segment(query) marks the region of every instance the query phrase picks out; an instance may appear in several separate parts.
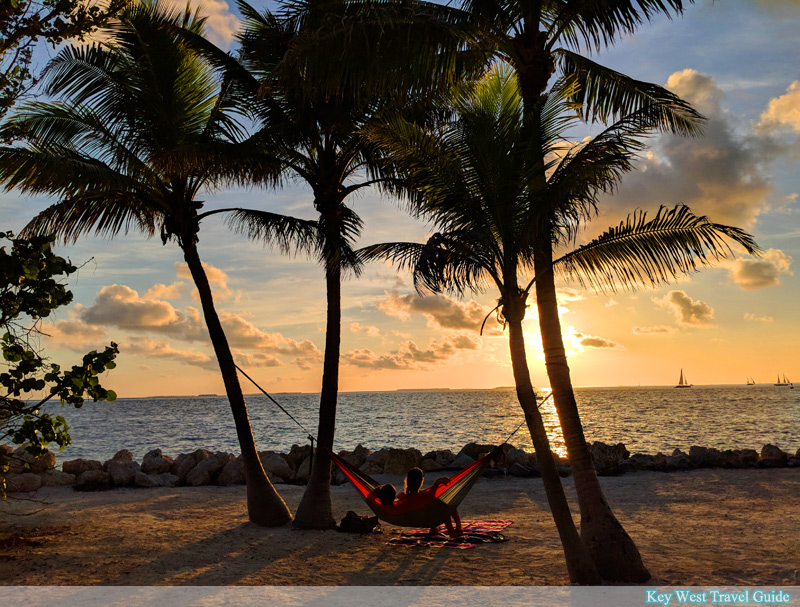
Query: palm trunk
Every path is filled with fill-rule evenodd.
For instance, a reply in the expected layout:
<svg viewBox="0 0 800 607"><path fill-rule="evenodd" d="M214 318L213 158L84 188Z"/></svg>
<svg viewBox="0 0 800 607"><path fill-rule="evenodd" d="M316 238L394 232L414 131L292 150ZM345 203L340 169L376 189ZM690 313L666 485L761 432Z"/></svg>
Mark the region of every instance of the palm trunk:
<svg viewBox="0 0 800 607"><path fill-rule="evenodd" d="M291 514L287 506L267 477L260 460L256 447L245 402L231 352L225 335L214 306L212 292L195 244L191 243L183 246L184 256L198 291L211 341L213 345L234 419L235 427L243 458L247 487L247 507L250 521L262 526L279 526L291 521Z"/></svg>
<svg viewBox="0 0 800 607"><path fill-rule="evenodd" d="M312 473L294 519L294 526L299 528L318 529L329 529L337 525L332 513L330 492L331 472L331 459L326 449L333 449L337 403L341 329L341 262L337 259L326 261L327 313L326 336L319 414L319 421L317 438L318 446L313 462Z"/></svg>
<svg viewBox="0 0 800 607"><path fill-rule="evenodd" d="M581 514L581 537L588 548L601 576L606 580L614 582L643 582L651 577L635 544L614 515L603 494L584 435L579 413L575 399L561 331L552 263L552 249L548 239L536 248L535 263L537 305L546 366L555 404L566 445L575 483Z"/></svg>
<svg viewBox="0 0 800 607"><path fill-rule="evenodd" d="M508 321L510 354L518 399L524 412L526 421L533 443L549 505L563 546L570 582L588 585L600 584L601 580L596 568L585 546L578 535L550 446L541 414L538 407L528 368L521 320L521 316ZM524 300L521 305L524 311Z"/></svg>

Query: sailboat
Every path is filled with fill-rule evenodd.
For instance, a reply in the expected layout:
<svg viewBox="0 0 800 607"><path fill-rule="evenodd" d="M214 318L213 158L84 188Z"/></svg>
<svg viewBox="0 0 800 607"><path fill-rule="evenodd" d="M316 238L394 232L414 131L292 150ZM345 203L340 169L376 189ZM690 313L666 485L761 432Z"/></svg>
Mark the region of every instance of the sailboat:
<svg viewBox="0 0 800 607"><path fill-rule="evenodd" d="M746 385L755 385L755 383L752 377L748 377L746 383Z"/></svg>
<svg viewBox="0 0 800 607"><path fill-rule="evenodd" d="M682 367L681 370L680 377L678 385L674 386L677 388L688 388L692 387L692 385L688 383L688 382L684 375Z"/></svg>
<svg viewBox="0 0 800 607"><path fill-rule="evenodd" d="M793 387L793 385L787 378L785 374L784 373L782 379L780 374L778 374L777 378L777 382L773 385L777 386L786 387Z"/></svg>

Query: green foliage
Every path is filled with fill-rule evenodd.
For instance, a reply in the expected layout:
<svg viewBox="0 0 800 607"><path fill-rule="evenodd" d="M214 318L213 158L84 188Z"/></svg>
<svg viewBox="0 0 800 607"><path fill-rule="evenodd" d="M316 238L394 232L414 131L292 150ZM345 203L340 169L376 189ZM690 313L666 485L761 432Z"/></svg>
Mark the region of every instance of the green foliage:
<svg viewBox="0 0 800 607"><path fill-rule="evenodd" d="M102 5L81 0L4 0L0 5L0 118L34 82L34 75L31 70L33 47L40 41L45 41L54 47L70 38L82 39L84 35L102 25L131 0L112 0Z"/></svg>
<svg viewBox="0 0 800 607"><path fill-rule="evenodd" d="M42 454L50 443L56 443L61 451L72 442L64 416L54 417L40 410L45 403L56 397L63 404L80 408L88 397L96 401L114 402L116 393L101 386L99 375L116 367L117 345L113 342L101 352L92 351L83 356L81 362L66 370L46 359L36 344L41 319L49 317L51 312L72 302L72 294L61 281L78 269L67 260L54 254L51 248L53 237L14 238L12 233L0 233L0 239L11 242L11 251L0 246L0 326L3 332L0 343L5 369L0 374L0 385L4 389L0 401L0 445L8 440L19 445L26 444L26 451L35 456ZM8 458L0 458L0 495L4 495L5 483L4 477L8 469Z"/></svg>

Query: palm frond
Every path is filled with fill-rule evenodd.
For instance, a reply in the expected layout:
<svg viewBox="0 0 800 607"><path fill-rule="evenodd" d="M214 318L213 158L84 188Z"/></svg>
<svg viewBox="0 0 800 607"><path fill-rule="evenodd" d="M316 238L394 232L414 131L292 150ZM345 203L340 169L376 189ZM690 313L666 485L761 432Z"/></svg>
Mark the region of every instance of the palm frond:
<svg viewBox="0 0 800 607"><path fill-rule="evenodd" d="M738 228L710 222L706 217L694 215L687 206L679 205L671 209L661 207L654 218L648 221L645 212L637 211L616 227L611 228L598 238L555 261L554 266L566 277L597 290L659 285L674 279L680 274L689 274L697 270L699 266L707 266L732 254L731 243L742 246L748 254L757 255L760 249L750 234Z"/></svg>
<svg viewBox="0 0 800 607"><path fill-rule="evenodd" d="M320 254L319 224L315 221L298 219L293 217L264 211L248 209L227 209L219 211L213 211L209 214L222 212L226 213L226 223L234 233L241 234L252 240L260 241L266 245L275 246L284 253L301 252L315 256Z"/></svg>

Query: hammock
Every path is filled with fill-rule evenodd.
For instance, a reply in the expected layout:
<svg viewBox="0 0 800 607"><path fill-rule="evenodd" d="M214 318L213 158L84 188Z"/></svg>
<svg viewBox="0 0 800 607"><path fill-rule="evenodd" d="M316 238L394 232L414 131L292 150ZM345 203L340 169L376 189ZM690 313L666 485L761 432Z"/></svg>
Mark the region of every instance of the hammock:
<svg viewBox="0 0 800 607"><path fill-rule="evenodd" d="M333 462L337 465L353 484L373 512L382 520L395 525L407 527L433 527L444 523L457 508L489 464L491 454L480 459L455 475L447 482L430 489L421 491L391 505L384 505L378 499L378 490L382 485L357 468L328 449Z"/></svg>

